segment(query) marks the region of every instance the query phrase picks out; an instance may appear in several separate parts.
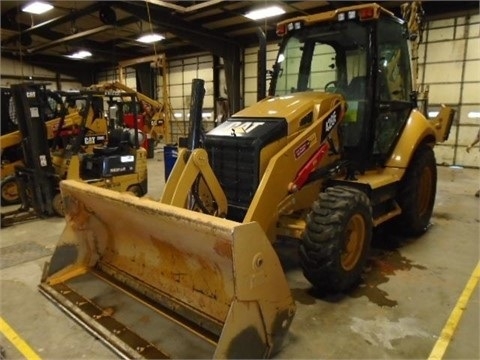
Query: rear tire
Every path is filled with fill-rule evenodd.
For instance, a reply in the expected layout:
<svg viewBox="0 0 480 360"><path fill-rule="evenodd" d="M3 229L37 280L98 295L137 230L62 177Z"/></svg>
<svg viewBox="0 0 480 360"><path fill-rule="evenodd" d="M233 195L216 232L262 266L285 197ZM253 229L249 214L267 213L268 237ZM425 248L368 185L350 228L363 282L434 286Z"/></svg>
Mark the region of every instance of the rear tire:
<svg viewBox="0 0 480 360"><path fill-rule="evenodd" d="M344 291L350 288L358 282L362 273L369 251L372 234L372 212L370 202L365 193L356 189L345 186L334 186L319 194L318 199L313 203L312 210L306 220L306 227L303 241L300 245L300 261L304 275L312 284L316 288L321 291L338 292Z"/></svg>
<svg viewBox="0 0 480 360"><path fill-rule="evenodd" d="M1 205L5 206L17 204L21 203L21 198L19 192L19 188L15 176L8 176L1 181Z"/></svg>
<svg viewBox="0 0 480 360"><path fill-rule="evenodd" d="M433 149L427 145L423 145L416 152L401 182L397 201L403 213L395 220L395 226L403 235L410 236L418 236L424 233L428 228L433 210L436 193L437 175L436 163Z"/></svg>

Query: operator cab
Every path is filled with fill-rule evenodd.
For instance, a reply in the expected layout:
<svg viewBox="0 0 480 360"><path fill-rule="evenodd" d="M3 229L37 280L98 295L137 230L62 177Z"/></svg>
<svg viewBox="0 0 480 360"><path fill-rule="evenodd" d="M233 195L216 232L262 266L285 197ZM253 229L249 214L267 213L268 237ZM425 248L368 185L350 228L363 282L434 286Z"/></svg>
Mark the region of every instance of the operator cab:
<svg viewBox="0 0 480 360"><path fill-rule="evenodd" d="M375 166L383 165L393 149L412 109L415 105L412 96L410 62L407 45L407 30L404 24L386 12L380 11L380 18L375 20L362 18L363 9L340 14L333 19L321 19L311 25L299 21L286 25L289 29L283 40L274 68L269 94L273 96L280 96L296 92L314 91L339 93L345 98L347 105L342 127L344 156L350 161L355 170L362 171Z"/></svg>

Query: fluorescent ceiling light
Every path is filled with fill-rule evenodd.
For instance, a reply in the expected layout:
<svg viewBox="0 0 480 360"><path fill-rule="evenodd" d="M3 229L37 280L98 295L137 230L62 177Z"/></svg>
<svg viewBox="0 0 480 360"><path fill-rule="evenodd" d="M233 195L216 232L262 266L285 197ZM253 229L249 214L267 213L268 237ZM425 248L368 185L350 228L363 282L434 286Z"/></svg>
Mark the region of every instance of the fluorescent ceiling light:
<svg viewBox="0 0 480 360"><path fill-rule="evenodd" d="M81 59L92 56L92 53L88 51L82 50L81 51L77 51L77 52L70 55L67 55L67 57L74 59Z"/></svg>
<svg viewBox="0 0 480 360"><path fill-rule="evenodd" d="M471 112L468 113L468 118L480 118L480 112L473 111Z"/></svg>
<svg viewBox="0 0 480 360"><path fill-rule="evenodd" d="M46 12L52 9L53 7L52 5L42 2L37 2L30 3L26 5L26 6L22 8L22 11L34 14L41 14Z"/></svg>
<svg viewBox="0 0 480 360"><path fill-rule="evenodd" d="M165 39L165 37L161 35L153 33L154 34L149 34L143 35L136 40L143 43L151 43L159 41Z"/></svg>
<svg viewBox="0 0 480 360"><path fill-rule="evenodd" d="M285 11L281 8L277 6L273 6L265 8L264 8L252 11L244 15L247 17L253 20L257 20L269 17L280 15L285 13Z"/></svg>

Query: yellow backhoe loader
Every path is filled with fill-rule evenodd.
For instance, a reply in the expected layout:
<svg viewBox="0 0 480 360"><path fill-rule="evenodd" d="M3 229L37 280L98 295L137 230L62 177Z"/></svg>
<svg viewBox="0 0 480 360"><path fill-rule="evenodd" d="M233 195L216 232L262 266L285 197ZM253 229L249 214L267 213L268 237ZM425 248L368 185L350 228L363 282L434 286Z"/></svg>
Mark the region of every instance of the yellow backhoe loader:
<svg viewBox="0 0 480 360"><path fill-rule="evenodd" d="M168 97L165 97L162 102L153 99L141 93L136 91L125 85L119 82L107 82L90 86L89 89L99 91L116 91L119 96L123 93L136 94L137 100L137 104L139 105L137 122L139 118L141 120L139 129L145 134L147 138L152 140L154 144L155 144L163 140L166 144L171 141L170 130L170 124L172 112ZM128 123L133 121L130 119L127 120L126 116L132 116L132 111L123 114L123 123L127 123L132 129L133 125Z"/></svg>
<svg viewBox="0 0 480 360"><path fill-rule="evenodd" d="M66 212L66 227L42 276L40 291L117 353L127 358L259 358L273 356L281 347L295 313L295 304L272 243L281 235L297 237L300 242L300 264L306 277L314 287L326 291L346 291L358 282L366 260L373 229L389 222L408 234L418 236L427 230L435 201L437 172L433 146L447 138L453 118L453 110L444 106L436 118L429 120L417 108L416 91L413 87L406 24L378 4L363 4L291 19L278 24L277 32L283 39L274 68L268 97L230 117L200 140L192 130L188 148L182 148L159 202L117 193L72 181L61 182ZM193 131L201 114L201 81L193 84L191 113Z"/></svg>

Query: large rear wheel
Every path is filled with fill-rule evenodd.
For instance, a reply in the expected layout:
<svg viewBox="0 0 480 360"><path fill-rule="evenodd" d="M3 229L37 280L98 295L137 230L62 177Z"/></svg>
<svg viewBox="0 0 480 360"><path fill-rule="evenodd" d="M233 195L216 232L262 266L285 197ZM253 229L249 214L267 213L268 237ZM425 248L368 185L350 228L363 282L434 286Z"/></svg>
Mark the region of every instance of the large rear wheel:
<svg viewBox="0 0 480 360"><path fill-rule="evenodd" d="M349 289L358 282L365 264L370 246L372 231L372 216L370 202L366 194L361 191L345 186L334 186L319 194L318 199L314 202L311 213L307 216L307 220L304 238L300 246L300 260L304 275L312 284L316 288L322 291L340 292Z"/></svg>
<svg viewBox="0 0 480 360"><path fill-rule="evenodd" d="M433 149L427 145L422 145L416 152L402 180L397 198L397 202L402 210L402 214L396 219L395 224L399 231L403 234L409 236L418 236L424 233L428 228L433 210L436 193L437 173L436 163Z"/></svg>
<svg viewBox="0 0 480 360"><path fill-rule="evenodd" d="M8 205L18 204L22 201L19 192L19 188L15 176L8 176L1 181L1 205L7 206Z"/></svg>

